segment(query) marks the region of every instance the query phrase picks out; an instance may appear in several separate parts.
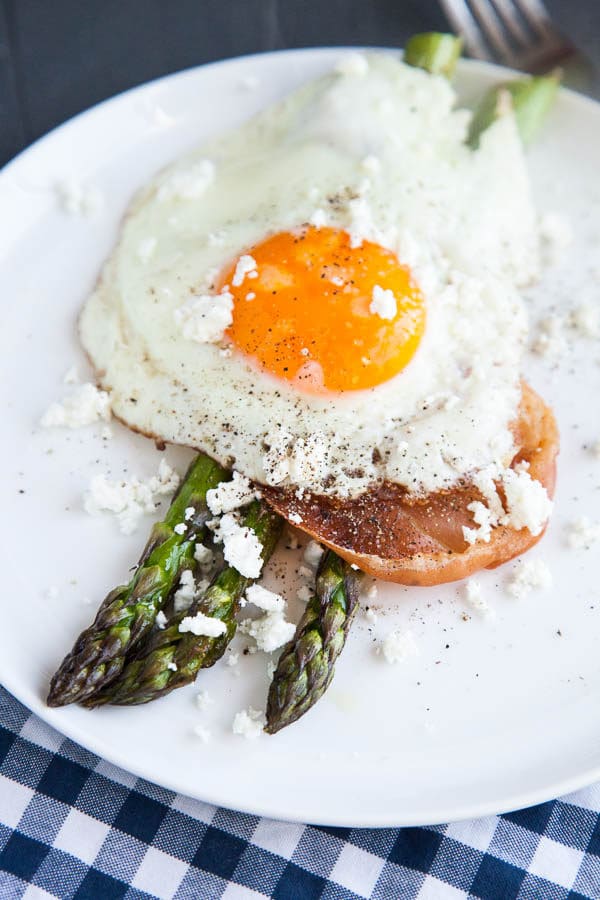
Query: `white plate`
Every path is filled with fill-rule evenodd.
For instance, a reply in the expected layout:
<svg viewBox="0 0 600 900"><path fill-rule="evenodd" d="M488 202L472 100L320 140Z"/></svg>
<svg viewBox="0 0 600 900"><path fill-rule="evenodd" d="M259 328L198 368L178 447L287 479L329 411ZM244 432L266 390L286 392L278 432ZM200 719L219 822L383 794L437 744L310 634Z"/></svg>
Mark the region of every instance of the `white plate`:
<svg viewBox="0 0 600 900"><path fill-rule="evenodd" d="M331 66L344 51L321 48L249 57L183 72L122 95L69 122L27 150L0 174L0 266L3 292L0 366L3 418L1 506L4 524L0 648L0 678L9 690L51 725L107 760L166 787L206 801L272 817L338 825L387 826L433 823L498 812L542 801L600 778L600 597L597 580L597 550L573 551L564 540L568 523L581 513L600 520L600 461L582 445L599 438L600 346L592 340L577 339L557 367L527 359L528 376L556 408L562 432L557 508L548 534L533 554L550 562L555 586L517 603L503 589L515 566L481 575L483 591L496 616L484 617L466 606L460 586L416 590L381 584L378 604L385 609L371 632L362 616L352 631L330 692L301 722L273 738L246 741L230 732L235 712L250 705L263 708L268 684L264 653L242 659L239 678L223 663L202 674L198 683L146 707L90 712L76 707L50 711L43 703L49 677L106 592L125 577L141 548L150 520L131 538L120 536L112 519L88 517L80 499L93 472L152 474L160 457L151 443L115 424L113 441L101 441L100 426L73 432L39 430L36 423L47 406L66 391L61 376L74 363L89 377L75 334L75 318L116 235L118 223L132 192L168 161L215 132L236 124L264 105ZM542 210L564 209L573 223L576 241L531 298L533 321L554 295L570 305L599 290L600 274L589 269L600 235L597 164L600 153L600 107L564 91L542 137L531 151L531 171ZM54 184L67 178L98 187L105 197L105 208L91 219L66 214L57 203ZM412 629L420 655L394 667L375 654L376 641L397 625ZM465 95L475 96L503 73L487 65L463 63L457 80ZM202 713L193 699L201 685L216 702ZM192 731L201 722L212 730L212 741L204 746ZM187 454L170 447L168 457L183 463ZM243 83L248 75L260 79L254 90ZM292 594L297 586L291 571L286 588ZM281 573L270 572L272 583L281 584ZM58 587L58 598L46 595L50 586Z"/></svg>

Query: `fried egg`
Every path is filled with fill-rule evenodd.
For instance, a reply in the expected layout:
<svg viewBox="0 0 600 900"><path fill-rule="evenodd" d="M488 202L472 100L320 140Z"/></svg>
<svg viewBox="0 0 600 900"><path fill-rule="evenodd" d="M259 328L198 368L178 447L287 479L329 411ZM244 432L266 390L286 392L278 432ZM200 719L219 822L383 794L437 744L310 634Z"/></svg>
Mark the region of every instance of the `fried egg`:
<svg viewBox="0 0 600 900"><path fill-rule="evenodd" d="M359 66L344 65L307 85L237 129L223 135L163 171L133 200L116 246L80 318L80 335L104 388L110 389L114 413L131 427L164 440L200 449L258 482L342 497L356 496L375 482L392 481L417 494L451 487L491 464L507 465L515 452L512 430L520 399L519 367L526 334L526 316L518 288L536 276L538 252L534 210L520 141L510 113L487 130L476 151L464 144L470 113L456 108L456 95L446 80L405 65L392 53L367 53Z"/></svg>

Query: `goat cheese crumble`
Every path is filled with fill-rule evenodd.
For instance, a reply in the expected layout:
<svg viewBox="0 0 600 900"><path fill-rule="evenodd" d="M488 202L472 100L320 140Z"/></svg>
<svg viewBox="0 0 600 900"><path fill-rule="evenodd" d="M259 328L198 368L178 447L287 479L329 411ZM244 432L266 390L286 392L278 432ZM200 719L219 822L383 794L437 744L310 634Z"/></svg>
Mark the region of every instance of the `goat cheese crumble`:
<svg viewBox="0 0 600 900"><path fill-rule="evenodd" d="M315 570L318 566L324 553L324 549L316 540L310 540L306 546L303 555L303 559L307 566Z"/></svg>
<svg viewBox="0 0 600 900"><path fill-rule="evenodd" d="M304 603L308 603L312 597L314 592L314 588L307 584L303 584L296 592L296 597L299 601Z"/></svg>
<svg viewBox="0 0 600 900"><path fill-rule="evenodd" d="M279 611L267 613L257 619L247 619L242 621L239 627L241 632L255 639L257 649L267 653L273 652L291 640L295 632L295 625L285 619L284 614Z"/></svg>
<svg viewBox="0 0 600 900"><path fill-rule="evenodd" d="M552 584L552 576L549 568L542 560L536 559L526 559L520 561L519 565L515 574L508 584L506 590L509 595L518 600L525 598L533 589L542 589L549 588Z"/></svg>
<svg viewBox="0 0 600 900"><path fill-rule="evenodd" d="M499 525L508 526L518 531L526 527L534 537L541 533L551 513L553 505L543 485L531 476L524 465L515 469L505 469L496 474L504 489L507 511L503 508L493 483L493 475L487 472L480 473L475 482L477 486L482 492L489 505L476 500L466 507L472 512L477 528L463 526L463 535L466 542L472 544L479 540L489 542L493 529Z"/></svg>
<svg viewBox="0 0 600 900"><path fill-rule="evenodd" d="M576 520L570 527L568 535L568 543L571 548L576 549L588 549L594 544L600 541L600 523L593 523L586 515Z"/></svg>
<svg viewBox="0 0 600 900"><path fill-rule="evenodd" d="M413 634L410 630L402 631L401 629L397 629L388 634L381 644L380 651L388 664L394 664L419 655L419 650Z"/></svg>
<svg viewBox="0 0 600 900"><path fill-rule="evenodd" d="M51 405L41 419L41 427L58 427L77 428L89 425L99 421L109 422L111 415L111 400L109 392L98 389L93 383L86 383L77 387L73 393L65 398L62 402L56 402Z"/></svg>
<svg viewBox="0 0 600 900"><path fill-rule="evenodd" d="M207 491L206 500L210 512L214 515L231 512L250 503L254 499L260 496L259 492L254 488L248 478L234 470L232 480L222 482L215 488Z"/></svg>
<svg viewBox="0 0 600 900"><path fill-rule="evenodd" d="M477 579L471 578L464 584L464 593L466 601L471 607L481 613L486 614L491 612L489 605L482 595L482 591L480 582Z"/></svg>
<svg viewBox="0 0 600 900"><path fill-rule="evenodd" d="M379 285L375 285L372 292L372 299L369 306L369 310L372 314L376 314L381 318L387 320L393 320L397 313L397 302L393 292L389 289L382 289Z"/></svg>
<svg viewBox="0 0 600 900"><path fill-rule="evenodd" d="M463 526L463 535L468 544L472 544L479 540L489 543L491 536L493 527L499 523L498 517L493 514L489 507L479 501L472 501L466 508L472 513L474 522L479 526L475 528Z"/></svg>
<svg viewBox="0 0 600 900"><path fill-rule="evenodd" d="M197 589L194 575L191 569L184 569L181 574L180 579L179 586L174 595L173 600L175 613L188 609L196 595Z"/></svg>
<svg viewBox="0 0 600 900"><path fill-rule="evenodd" d="M56 193L62 210L71 215L77 215L91 218L101 211L104 205L104 197L102 193L97 187L79 182L74 179L66 179L56 183Z"/></svg>
<svg viewBox="0 0 600 900"><path fill-rule="evenodd" d="M248 587L245 594L247 601L265 612L269 612L284 611L286 604L282 596L267 589L258 584L254 584Z"/></svg>
<svg viewBox="0 0 600 900"><path fill-rule="evenodd" d="M290 482L300 487L312 485L323 478L327 469L328 444L324 434L320 430L305 438L293 439L292 435L286 432L268 435L266 441L269 447L262 460L265 480L270 484L275 485Z"/></svg>
<svg viewBox="0 0 600 900"><path fill-rule="evenodd" d="M167 619L165 613L160 609L156 616L156 625L160 630L164 629L167 623Z"/></svg>
<svg viewBox="0 0 600 900"><path fill-rule="evenodd" d="M246 277L252 278L257 276L257 265L255 260L251 255L243 254L238 259L232 279L232 284L235 288L241 286Z"/></svg>
<svg viewBox="0 0 600 900"><path fill-rule="evenodd" d="M223 544L224 559L242 575L249 578L259 578L262 568L262 545L256 535L249 527L241 525L233 514L227 512L215 523L211 523L215 541Z"/></svg>
<svg viewBox="0 0 600 900"><path fill-rule="evenodd" d="M233 295L225 289L218 294L205 294L193 295L192 299L174 311L175 320L185 338L201 344L207 344L218 343L223 337L225 331L231 324L233 320Z"/></svg>
<svg viewBox="0 0 600 900"><path fill-rule="evenodd" d="M242 710L235 715L232 725L232 730L234 734L240 735L247 739L255 739L261 736L266 722L265 714L261 711L250 707L246 710Z"/></svg>
<svg viewBox="0 0 600 900"><path fill-rule="evenodd" d="M255 584L249 587L246 592L246 600L263 611L264 615L256 619L247 619L240 623L240 631L255 639L257 649L268 653L272 652L291 640L295 631L295 625L285 619L286 603L283 597L259 585Z"/></svg>
<svg viewBox="0 0 600 900"><path fill-rule="evenodd" d="M202 543L196 543L195 547L194 556L195 559L198 563L201 569L208 569L212 566L214 558L211 550Z"/></svg>
<svg viewBox="0 0 600 900"><path fill-rule="evenodd" d="M195 701L199 710L204 710L215 702L210 695L207 690L202 690L196 694Z"/></svg>
<svg viewBox="0 0 600 900"><path fill-rule="evenodd" d="M370 625L376 625L378 621L378 617L372 608L367 608L364 613L365 618Z"/></svg>
<svg viewBox="0 0 600 900"><path fill-rule="evenodd" d="M180 624L178 629L180 633L191 633L197 636L218 637L226 633L227 627L225 623L221 620L213 617L207 616L200 611L193 616L188 616L184 617Z"/></svg>
<svg viewBox="0 0 600 900"><path fill-rule="evenodd" d="M88 491L84 497L84 510L92 515L102 512L112 512L116 517L122 534L132 534L139 525L142 516L155 514L159 498L173 493L179 484L180 477L163 458L160 462L157 475L151 477L146 481L141 481L135 477L130 480L112 481L102 474L92 477Z"/></svg>
<svg viewBox="0 0 600 900"><path fill-rule="evenodd" d="M507 469L502 476L502 483L504 488L508 510L506 523L516 530L527 528L533 536L540 535L552 511L553 503L549 498L546 490L540 482L532 478L528 472L524 470Z"/></svg>
<svg viewBox="0 0 600 900"><path fill-rule="evenodd" d="M162 182L158 190L157 198L161 202L176 200L194 199L202 196L215 178L216 167L213 162L207 159L203 159L186 168L182 168L170 173Z"/></svg>

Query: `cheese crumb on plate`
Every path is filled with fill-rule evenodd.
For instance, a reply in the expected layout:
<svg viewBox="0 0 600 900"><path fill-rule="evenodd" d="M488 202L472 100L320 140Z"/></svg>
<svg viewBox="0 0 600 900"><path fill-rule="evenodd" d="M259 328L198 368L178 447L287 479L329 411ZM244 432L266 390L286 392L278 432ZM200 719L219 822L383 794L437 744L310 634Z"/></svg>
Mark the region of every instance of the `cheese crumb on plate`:
<svg viewBox="0 0 600 900"><path fill-rule="evenodd" d="M214 701L206 690L201 690L196 696L196 706L201 710L205 710L206 708L214 703Z"/></svg>
<svg viewBox="0 0 600 900"><path fill-rule="evenodd" d="M158 473L144 482L135 477L130 480L113 481L101 474L94 476L91 480L89 488L84 497L84 508L91 516L103 512L111 512L116 516L121 532L125 534L131 534L136 530L142 517L156 513L158 501L161 497L172 494L179 484L180 477L163 458L159 464Z"/></svg>
<svg viewBox="0 0 600 900"><path fill-rule="evenodd" d="M99 421L109 422L111 415L111 399L109 393L99 389L93 383L86 383L77 387L75 391L61 402L56 402L51 405L41 419L41 427L58 427L77 428L89 425ZM70 369L65 378L71 374Z"/></svg>
<svg viewBox="0 0 600 900"><path fill-rule="evenodd" d="M476 578L471 578L465 583L464 590L464 595L467 603L474 609L483 614L491 614L491 609L489 605L482 595L481 583Z"/></svg>
<svg viewBox="0 0 600 900"><path fill-rule="evenodd" d="M72 178L57 182L55 187L58 200L63 211L71 215L91 218L100 212L104 205L104 197L101 191L95 186L82 183Z"/></svg>
<svg viewBox="0 0 600 900"><path fill-rule="evenodd" d="M316 540L310 540L306 546L303 555L303 559L306 565L316 570L324 553L324 548Z"/></svg>
<svg viewBox="0 0 600 900"><path fill-rule="evenodd" d="M388 634L380 646L379 651L389 664L394 664L419 655L419 650L413 634L410 630L402 631L401 629L397 629Z"/></svg>
<svg viewBox="0 0 600 900"><path fill-rule="evenodd" d="M265 612L277 612L284 611L286 606L285 601L282 596L267 589L258 584L253 584L247 589L245 594L247 601Z"/></svg>
<svg viewBox="0 0 600 900"><path fill-rule="evenodd" d="M264 727L266 723L266 718L262 711L250 707L246 710L242 710L235 715L232 725L232 730L234 734L242 736L247 739L255 739L261 736Z"/></svg>
<svg viewBox="0 0 600 900"><path fill-rule="evenodd" d="M535 558L531 559L527 559L521 560L514 575L509 582L506 589L508 594L516 599L520 600L527 596L532 590L549 588L553 583L552 575L549 568L546 563L539 559Z"/></svg>
<svg viewBox="0 0 600 900"><path fill-rule="evenodd" d="M588 549L594 544L600 541L600 523L592 522L586 515L578 519L571 524L567 538L569 546L574 549Z"/></svg>
<svg viewBox="0 0 600 900"><path fill-rule="evenodd" d="M295 632L295 625L287 621L281 611L267 613L256 619L244 619L239 626L239 630L253 638L256 643L256 649L269 653L278 649L291 640Z"/></svg>

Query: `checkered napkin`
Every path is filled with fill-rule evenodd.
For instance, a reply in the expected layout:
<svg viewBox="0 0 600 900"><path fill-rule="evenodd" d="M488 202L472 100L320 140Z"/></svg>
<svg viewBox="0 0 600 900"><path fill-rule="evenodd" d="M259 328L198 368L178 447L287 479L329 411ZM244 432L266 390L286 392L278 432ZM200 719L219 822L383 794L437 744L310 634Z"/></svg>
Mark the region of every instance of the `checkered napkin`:
<svg viewBox="0 0 600 900"><path fill-rule="evenodd" d="M211 898L275 898L279 900L354 900L359 897L386 900L455 900L473 897L489 900L575 900L600 897L600 785L559 800L504 816L429 828L379 829L324 828L279 822L224 810L182 797L127 774L60 736L0 688L0 900L56 898L79 900L141 900L145 898L204 900Z"/></svg>

